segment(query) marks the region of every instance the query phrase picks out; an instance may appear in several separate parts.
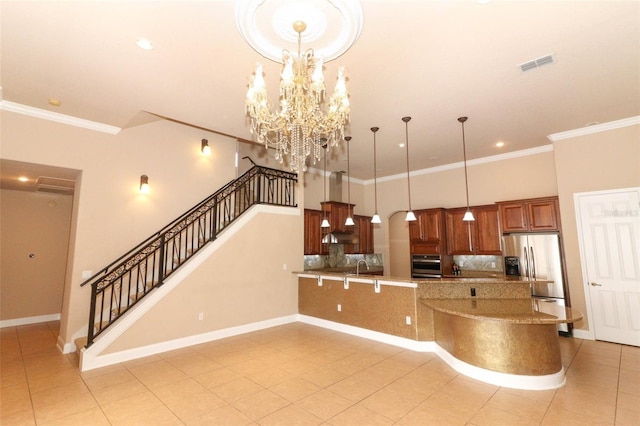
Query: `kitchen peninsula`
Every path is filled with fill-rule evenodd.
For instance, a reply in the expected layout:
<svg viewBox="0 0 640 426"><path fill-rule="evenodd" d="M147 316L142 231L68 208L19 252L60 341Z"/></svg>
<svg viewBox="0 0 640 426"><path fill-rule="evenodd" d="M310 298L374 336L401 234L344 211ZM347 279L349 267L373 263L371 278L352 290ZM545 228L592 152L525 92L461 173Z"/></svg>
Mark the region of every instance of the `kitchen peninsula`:
<svg viewBox="0 0 640 426"><path fill-rule="evenodd" d="M579 321L582 317L579 312L547 302L532 299L529 281L509 281L502 277L490 278L448 278L415 280L394 277L324 272L323 273L298 272L299 299L299 313L305 322L393 344L417 351L434 352L460 373L490 383L508 387L527 389L552 389L564 385L564 369L561 363L557 324Z"/></svg>

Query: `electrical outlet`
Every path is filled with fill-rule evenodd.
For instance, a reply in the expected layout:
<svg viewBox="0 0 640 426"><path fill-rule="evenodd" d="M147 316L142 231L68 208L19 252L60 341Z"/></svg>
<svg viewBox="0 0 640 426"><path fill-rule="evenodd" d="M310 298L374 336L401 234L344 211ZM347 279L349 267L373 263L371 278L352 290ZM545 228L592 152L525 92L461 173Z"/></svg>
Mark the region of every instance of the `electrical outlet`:
<svg viewBox="0 0 640 426"><path fill-rule="evenodd" d="M204 318L204 312L203 314L202 312L198 314L198 320L203 320Z"/></svg>
<svg viewBox="0 0 640 426"><path fill-rule="evenodd" d="M406 316L406 325L411 325L411 316Z"/></svg>
<svg viewBox="0 0 640 426"><path fill-rule="evenodd" d="M496 262L494 261L492 262L491 263L491 268L495 268L496 266Z"/></svg>
<svg viewBox="0 0 640 426"><path fill-rule="evenodd" d="M337 307L337 311L340 312L341 312L341 304L338 304Z"/></svg>
<svg viewBox="0 0 640 426"><path fill-rule="evenodd" d="M88 279L92 277L92 271L90 270L84 270L86 271L82 271L82 278L84 279Z"/></svg>
<svg viewBox="0 0 640 426"><path fill-rule="evenodd" d="M285 264L287 263L283 264L283 270L285 270L286 272L287 268L287 264Z"/></svg>

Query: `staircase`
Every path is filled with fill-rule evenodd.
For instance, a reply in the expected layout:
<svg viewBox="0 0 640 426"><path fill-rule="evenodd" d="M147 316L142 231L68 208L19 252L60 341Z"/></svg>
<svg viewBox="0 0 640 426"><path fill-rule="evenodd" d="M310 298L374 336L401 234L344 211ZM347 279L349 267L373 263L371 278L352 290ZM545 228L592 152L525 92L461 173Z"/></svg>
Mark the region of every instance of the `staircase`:
<svg viewBox="0 0 640 426"><path fill-rule="evenodd" d="M230 182L163 228L111 263L80 286L91 285L91 299L86 347L91 346L96 338L154 289L161 286L165 280L208 243L216 239L219 234L252 206L258 204L266 204L291 207L297 207L295 200L295 189L297 181L297 174L258 166L254 166L240 177Z"/></svg>

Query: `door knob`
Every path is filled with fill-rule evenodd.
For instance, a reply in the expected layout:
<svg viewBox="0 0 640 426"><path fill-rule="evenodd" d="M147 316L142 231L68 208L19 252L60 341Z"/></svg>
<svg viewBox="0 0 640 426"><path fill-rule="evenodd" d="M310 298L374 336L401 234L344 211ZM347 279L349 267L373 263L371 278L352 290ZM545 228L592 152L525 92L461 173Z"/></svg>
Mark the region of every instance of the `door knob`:
<svg viewBox="0 0 640 426"><path fill-rule="evenodd" d="M591 286L602 286L602 284L594 283L596 282L591 282L591 284L590 282Z"/></svg>

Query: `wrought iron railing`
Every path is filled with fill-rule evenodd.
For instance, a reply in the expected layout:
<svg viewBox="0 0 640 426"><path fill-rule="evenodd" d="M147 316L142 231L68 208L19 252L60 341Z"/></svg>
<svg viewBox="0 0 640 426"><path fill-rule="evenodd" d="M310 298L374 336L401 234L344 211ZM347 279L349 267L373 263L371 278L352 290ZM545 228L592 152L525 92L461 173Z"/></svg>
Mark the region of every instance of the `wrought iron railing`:
<svg viewBox="0 0 640 426"><path fill-rule="evenodd" d="M297 174L259 166L255 166L239 177L232 181L110 264L81 285L92 285L87 342L86 348L93 343L94 339L156 287L161 286L166 279L203 247L253 205L262 204L296 207L295 194Z"/></svg>

